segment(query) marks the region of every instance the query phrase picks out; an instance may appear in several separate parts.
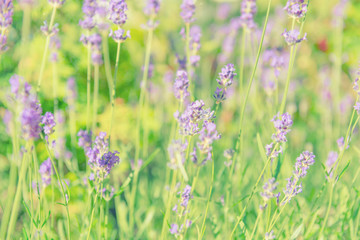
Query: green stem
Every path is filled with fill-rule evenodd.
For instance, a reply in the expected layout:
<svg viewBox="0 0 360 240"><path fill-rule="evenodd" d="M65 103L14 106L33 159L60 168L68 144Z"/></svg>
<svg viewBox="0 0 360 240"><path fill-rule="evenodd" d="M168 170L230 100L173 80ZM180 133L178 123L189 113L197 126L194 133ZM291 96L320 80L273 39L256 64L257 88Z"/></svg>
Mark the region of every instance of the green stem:
<svg viewBox="0 0 360 240"><path fill-rule="evenodd" d="M161 235L161 240L165 238L165 231L167 224L168 218L170 213L172 200L175 193L173 192L176 184L177 176L177 172L178 171L174 170L172 178L171 187L170 187L168 196L167 203L166 211L164 216L162 228Z"/></svg>
<svg viewBox="0 0 360 240"><path fill-rule="evenodd" d="M99 90L99 65L95 65L94 78L94 82L93 105L93 111L92 128L92 132L95 133L95 131L97 123L98 102Z"/></svg>
<svg viewBox="0 0 360 240"><path fill-rule="evenodd" d="M87 45L87 55L88 53L87 60L87 112L86 117L87 115L86 122L86 130L89 131L90 127L90 109L91 91L91 48L90 41ZM89 31L88 34L89 36Z"/></svg>
<svg viewBox="0 0 360 240"><path fill-rule="evenodd" d="M186 23L185 25L186 33L186 40L185 38L186 44L186 68L189 82L189 86L191 99L192 101L194 97L194 83L192 83L191 78L191 69L190 56L191 58L190 49L190 23Z"/></svg>
<svg viewBox="0 0 360 240"><path fill-rule="evenodd" d="M256 220L253 230L251 234L250 239L253 239L254 235L256 231L256 229L258 225L260 218L262 214L262 212L261 210L256 219Z"/></svg>
<svg viewBox="0 0 360 240"><path fill-rule="evenodd" d="M213 187L214 179L214 159L212 162L212 172L211 183L210 187L209 194L206 207L205 213L201 229L201 238L199 239L202 239L205 233L205 224L208 211L209 205L211 198L212 191Z"/></svg>
<svg viewBox="0 0 360 240"><path fill-rule="evenodd" d="M49 47L50 40L50 36L49 34L46 38L45 47L42 59L39 76L38 81L37 88L36 92L39 93L45 67L47 55ZM57 8L54 5L52 12L51 19L48 27L49 31L51 31L53 26L56 13Z"/></svg>
<svg viewBox="0 0 360 240"><path fill-rule="evenodd" d="M121 46L121 42L118 42L117 45L116 61L115 65L114 76L113 81L111 85L111 112L110 121L109 138L109 142L111 139L112 130L114 114L115 104L116 86L117 74L119 65L120 53Z"/></svg>
<svg viewBox="0 0 360 240"><path fill-rule="evenodd" d="M295 44L291 46L290 53L290 57L289 61L288 70L287 74L286 83L281 103L279 113L280 111L280 115L284 113L286 102L287 95L290 83L290 79L294 63L296 52L296 44ZM295 18L293 18L292 23L291 31L294 30L295 20ZM300 33L301 35L301 30ZM302 27L301 28L302 30Z"/></svg>
<svg viewBox="0 0 360 240"><path fill-rule="evenodd" d="M89 240L92 226L92 224L94 216L95 207L97 202L98 193L96 193L94 204L93 208L92 209L90 221L89 225L88 232L86 240Z"/></svg>
<svg viewBox="0 0 360 240"><path fill-rule="evenodd" d="M30 30L31 20L31 9L29 5L28 4L24 4L24 8L23 10L24 16L23 14L22 30L21 34L22 40L21 42L22 56L19 63L19 71L21 75L23 75L24 67L24 59L27 53L27 51L25 51L28 40Z"/></svg>
<svg viewBox="0 0 360 240"><path fill-rule="evenodd" d="M244 27L242 33L241 44L240 61L240 65L239 80L240 84L239 85L239 93L240 97L243 91L243 87L244 71L244 64L246 39L246 35L247 31L246 32L246 27Z"/></svg>
<svg viewBox="0 0 360 240"><path fill-rule="evenodd" d="M7 233L6 240L8 240L13 239L12 235L18 215L19 208L21 197L23 183L28 167L29 161L30 147L29 142L27 148L27 153L24 154L23 160L21 163L20 171L19 176L17 187L13 204L10 217Z"/></svg>
<svg viewBox="0 0 360 240"><path fill-rule="evenodd" d="M238 225L242 219L248 206L248 205L250 202L260 181L267 167L271 160L271 157L277 148L279 144L277 143L276 143L264 166L254 186L246 203L241 213L235 226L232 231L231 236L230 234L230 239L232 239L232 237L235 232Z"/></svg>

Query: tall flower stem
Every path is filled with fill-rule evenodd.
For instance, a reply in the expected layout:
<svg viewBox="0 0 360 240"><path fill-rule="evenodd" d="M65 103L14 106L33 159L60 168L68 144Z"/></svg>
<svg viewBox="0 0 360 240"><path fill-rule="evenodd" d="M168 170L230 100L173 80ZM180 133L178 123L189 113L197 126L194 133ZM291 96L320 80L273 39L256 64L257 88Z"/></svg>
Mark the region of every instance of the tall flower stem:
<svg viewBox="0 0 360 240"><path fill-rule="evenodd" d="M260 212L257 216L253 230L251 234L250 239L253 239L255 233L260 219L261 219L262 213L262 211L260 211Z"/></svg>
<svg viewBox="0 0 360 240"><path fill-rule="evenodd" d="M241 96L243 89L244 70L244 61L245 55L246 39L247 31L245 26L242 31L241 44L240 60L240 64L239 81L239 96Z"/></svg>
<svg viewBox="0 0 360 240"><path fill-rule="evenodd" d="M194 83L192 83L191 78L191 71L190 54L190 23L186 23L185 25L186 31L186 37L185 41L186 41L185 45L186 49L186 69L188 77L191 100L194 100Z"/></svg>
<svg viewBox="0 0 360 240"><path fill-rule="evenodd" d="M18 216L19 207L21 198L23 183L25 176L26 178L26 174L28 167L29 161L30 155L29 157L30 151L30 144L28 141L27 148L26 146L27 152L24 154L20 169L18 182L14 200L12 208L8 227L6 239L7 240L13 239L12 236L13 231L15 227L16 220Z"/></svg>
<svg viewBox="0 0 360 240"><path fill-rule="evenodd" d="M46 60L48 53L49 46L50 40L50 36L49 34L46 38L45 46L43 55L41 64L39 76L38 81L37 88L36 92L38 93L40 90L42 80L44 71L45 69ZM57 8L54 5L52 12L50 22L48 28L50 32L54 24L55 17Z"/></svg>
<svg viewBox="0 0 360 240"><path fill-rule="evenodd" d="M102 33L102 47L104 58L104 62L106 78L108 83L109 89L109 94L110 100L111 102L112 92L112 85L113 83L111 71L110 60L109 51L108 38L106 33Z"/></svg>
<svg viewBox="0 0 360 240"><path fill-rule="evenodd" d="M135 168L139 167L138 166L138 162L140 154L141 124L142 113L143 109L146 91L146 87L147 83L150 60L151 51L153 35L153 28L148 29L148 36L146 46L144 69L143 76L141 84L141 89L139 103L139 108L137 116L136 133L135 159L135 164L134 162ZM137 181L138 175L137 170L135 171L133 182L133 186L131 190L131 194L129 214L129 225L130 231L133 231L134 225L134 210L136 198L137 185Z"/></svg>
<svg viewBox="0 0 360 240"><path fill-rule="evenodd" d="M205 225L207 215L210 202L212 193L213 186L214 180L214 166L215 164L213 159L212 163L211 178L211 180L209 194L206 207L205 214L204 216L202 225L201 230L201 235L200 239L202 239L205 233L206 228Z"/></svg>
<svg viewBox="0 0 360 240"><path fill-rule="evenodd" d="M23 51L26 49L26 45L28 41L31 23L31 9L29 5L27 4L24 5L23 14L22 30L21 33L21 49L23 49L21 59L19 63L19 71L21 75L23 75L24 67L24 58L26 55L26 51Z"/></svg>
<svg viewBox="0 0 360 240"><path fill-rule="evenodd" d="M109 142L111 139L112 130L114 114L115 103L116 85L117 76L119 64L120 54L121 46L121 42L118 42L117 45L116 59L115 66L113 81L111 85L111 112L110 121L109 138Z"/></svg>
<svg viewBox="0 0 360 240"><path fill-rule="evenodd" d="M94 218L94 214L96 207L97 200L98 196L98 194L97 192L95 197L94 204L94 205L91 212L91 216L89 226L86 240L89 240L90 239L90 235L92 226L93 218Z"/></svg>
<svg viewBox="0 0 360 240"><path fill-rule="evenodd" d="M237 160L237 157L239 153L240 143L241 138L242 134L243 123L244 121L245 111L249 95L252 85L254 79L258 64L260 56L262 50L263 42L265 35L266 30L270 11L271 5L271 1L273 0L269 0L267 10L265 21L262 33L260 44L258 50L256 59L248 85L244 100L241 109L239 123L239 134L236 145L236 150L234 159ZM235 164L235 160L234 162L231 164Z"/></svg>
<svg viewBox="0 0 360 240"><path fill-rule="evenodd" d="M166 235L165 236L165 231L167 224L168 218L170 213L172 200L175 193L173 192L176 184L177 178L177 170L174 170L173 172L171 186L169 190L169 192L167 200L167 204L165 214L163 220L161 235L160 240L164 239Z"/></svg>
<svg viewBox="0 0 360 240"><path fill-rule="evenodd" d="M290 79L294 63L295 55L295 48L296 44L295 44L291 46L290 53L290 57L289 61L288 70L287 74L286 83L282 100L279 112L282 114L284 113L286 101L288 91L290 83ZM292 23L291 31L295 30L294 29L295 23L295 18L293 18Z"/></svg>
<svg viewBox="0 0 360 240"><path fill-rule="evenodd" d="M91 46L89 41L87 44L87 104L86 117L87 115L86 122L86 130L89 131L90 129L90 109L91 91ZM87 35L89 35L89 30L88 33Z"/></svg>
<svg viewBox="0 0 360 240"><path fill-rule="evenodd" d="M232 237L235 232L238 225L242 219L251 200L260 181L262 177L263 176L266 169L271 160L271 157L277 148L279 144L277 142L274 147L265 164L254 186L246 203L241 213L235 226L232 231L231 236L230 234L230 239L232 239Z"/></svg>
<svg viewBox="0 0 360 240"><path fill-rule="evenodd" d="M68 204L67 196L65 192L63 184L65 184L64 183L60 175L59 174L57 167L50 151L49 147L47 143L45 143L46 149L52 164L52 166L54 170L59 184L61 188L61 190L63 197L64 202L63 205L66 209L67 219L67 225L68 231L67 235L69 240L71 239L70 219Z"/></svg>
<svg viewBox="0 0 360 240"><path fill-rule="evenodd" d="M93 102L93 111L92 128L92 132L94 133L96 128L97 122L98 103L99 89L99 65L95 65L94 70L94 85Z"/></svg>
<svg viewBox="0 0 360 240"><path fill-rule="evenodd" d="M345 139L345 142L343 147L336 162L334 163L335 167L333 171L333 178L330 178L330 183L331 185L329 197L329 201L324 219L319 235L320 236L322 235L325 228L330 211L331 205L332 204L333 192L337 181L336 176L338 168L343 157L345 151L349 143L349 138L351 133L353 122L353 121L356 111L357 110L353 109L351 117L347 131ZM359 117L358 117L354 124L354 126L356 125L359 119ZM358 94L355 102L358 102L359 98Z"/></svg>

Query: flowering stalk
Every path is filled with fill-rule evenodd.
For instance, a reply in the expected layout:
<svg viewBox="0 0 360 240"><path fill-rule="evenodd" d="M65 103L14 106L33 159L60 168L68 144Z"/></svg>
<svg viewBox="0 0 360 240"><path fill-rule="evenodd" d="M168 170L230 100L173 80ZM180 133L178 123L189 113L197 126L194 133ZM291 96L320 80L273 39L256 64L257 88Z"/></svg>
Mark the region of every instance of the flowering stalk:
<svg viewBox="0 0 360 240"><path fill-rule="evenodd" d="M90 108L91 90L91 48L90 41L88 41L87 46L87 55L88 53L87 60L87 105L86 110L87 108L86 114L87 118L86 119L86 130L89 131L90 129ZM88 30L88 32L88 37L90 34Z"/></svg>
<svg viewBox="0 0 360 240"><path fill-rule="evenodd" d="M92 132L94 133L96 128L97 120L98 104L99 86L99 65L96 64L94 68L94 82L93 105L93 113L92 128Z"/></svg>
<svg viewBox="0 0 360 240"><path fill-rule="evenodd" d="M28 141L27 145L26 149L27 149L26 153L24 153L20 169L18 182L14 200L12 208L8 227L6 236L6 240L10 240L12 239L12 235L18 215L19 208L22 192L23 182L26 175L27 170L30 156L29 155L31 150L30 149L31 144Z"/></svg>
<svg viewBox="0 0 360 240"><path fill-rule="evenodd" d="M135 169L137 169L140 152L141 119L144 105L146 90L146 86L148 75L150 60L151 51L153 35L153 27L148 28L148 36L146 46L144 69L143 76L141 84L141 89L139 103L139 109L137 118L136 131L137 136L136 140L135 153ZM136 197L138 172L139 171L135 170L133 182L133 187L131 192L131 196L129 214L129 222L131 231L133 230L134 222L134 210ZM152 15L150 19L150 23L154 21L154 16Z"/></svg>
<svg viewBox="0 0 360 240"><path fill-rule="evenodd" d="M329 201L324 219L322 226L320 230L319 236L322 236L323 232L325 228L332 204L333 193L337 180L336 175L338 167L339 166L342 159L347 146L349 145L351 131L353 128L351 128L356 111L356 109L353 109L352 115L350 120L345 139L345 143L343 147L341 149L340 153L336 162L335 169L333 170L333 174L334 178L330 178L330 181L329 181L331 185L329 197ZM355 127L357 123L359 120L359 116L358 116L354 124L354 128ZM358 102L359 98L359 94L357 94L356 102Z"/></svg>
<svg viewBox="0 0 360 240"><path fill-rule="evenodd" d="M43 74L45 69L45 65L48 51L50 42L50 34L48 34L46 38L44 51L41 64L40 70L37 87L36 91L37 93L40 91L41 81L42 83ZM53 28L56 12L57 8L59 8L55 5L54 4L52 11L50 22L48 28L51 32L52 27Z"/></svg>
<svg viewBox="0 0 360 240"><path fill-rule="evenodd" d="M232 231L231 236L230 234L230 238L231 240L236 230L238 225L242 219L244 215L248 205L252 198L259 183L267 167L271 160L273 155L279 144L280 143L276 143L271 153L272 154L269 154L268 158L257 180L254 186L246 203L241 213L235 226Z"/></svg>
<svg viewBox="0 0 360 240"><path fill-rule="evenodd" d="M111 89L111 113L110 120L109 139L109 143L111 140L112 129L114 114L115 102L116 86L116 82L118 69L119 63L121 46L121 42L119 41L117 44L116 60L115 65L114 76L112 80ZM106 56L105 58L105 66L106 64Z"/></svg>

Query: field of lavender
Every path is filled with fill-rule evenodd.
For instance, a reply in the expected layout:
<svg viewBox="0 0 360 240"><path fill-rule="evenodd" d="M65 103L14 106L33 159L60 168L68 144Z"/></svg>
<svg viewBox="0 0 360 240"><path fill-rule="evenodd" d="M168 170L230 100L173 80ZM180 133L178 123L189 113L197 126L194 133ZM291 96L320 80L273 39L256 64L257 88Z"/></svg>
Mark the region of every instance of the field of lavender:
<svg viewBox="0 0 360 240"><path fill-rule="evenodd" d="M360 98L360 2L355 0L119 0L0 0L0 115L3 120L0 125L0 240L25 239L246 239L360 239L360 138L359 134Z"/></svg>

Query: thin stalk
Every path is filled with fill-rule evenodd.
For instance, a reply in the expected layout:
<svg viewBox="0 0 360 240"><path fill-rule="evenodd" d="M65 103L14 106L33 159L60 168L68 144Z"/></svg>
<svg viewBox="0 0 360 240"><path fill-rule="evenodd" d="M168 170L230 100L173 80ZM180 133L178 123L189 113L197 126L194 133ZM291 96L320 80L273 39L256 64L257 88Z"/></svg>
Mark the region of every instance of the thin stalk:
<svg viewBox="0 0 360 240"><path fill-rule="evenodd" d="M29 35L30 31L31 19L31 9L29 5L27 4L24 5L23 14L22 30L21 33L21 43L22 55L21 59L19 63L19 71L22 76L23 74L24 62L23 62L27 52L25 51L28 40Z"/></svg>
<svg viewBox="0 0 360 240"><path fill-rule="evenodd" d="M129 229L131 234L133 234L134 228L133 230L134 224L134 212L136 197L137 188L138 180L138 174L137 165L135 165L134 177L133 181L133 187L131 191L129 207Z"/></svg>
<svg viewBox="0 0 360 240"><path fill-rule="evenodd" d="M267 167L271 160L271 156L272 156L274 152L277 148L279 144L277 143L276 143L264 166L254 186L246 203L241 213L235 226L232 231L231 236L230 234L230 239L232 239L232 237L235 232L238 225L242 219L244 215L248 205L250 202L260 181Z"/></svg>
<svg viewBox="0 0 360 240"><path fill-rule="evenodd" d="M209 194L206 207L205 213L201 229L201 238L199 239L202 239L205 233L205 224L208 211L210 201L213 187L214 179L214 159L212 162L212 172L211 183L210 187Z"/></svg>
<svg viewBox="0 0 360 240"><path fill-rule="evenodd" d="M167 203L166 211L164 216L162 228L161 235L160 239L164 239L165 235L165 230L167 225L167 221L170 213L172 200L174 195L173 191L175 187L177 178L177 173L176 169L173 173L171 185L168 196Z"/></svg>
<svg viewBox="0 0 360 240"><path fill-rule="evenodd" d="M261 210L257 217L255 223L253 230L251 234L250 239L253 239L255 233L260 219L262 214L262 212Z"/></svg>
<svg viewBox="0 0 360 240"><path fill-rule="evenodd" d="M98 193L96 193L94 204L93 208L92 209L90 221L89 225L88 232L86 240L89 240L92 226L92 224L94 216L95 207L97 202Z"/></svg>
<svg viewBox="0 0 360 240"><path fill-rule="evenodd" d="M239 95L240 97L243 91L243 87L244 71L244 61L245 55L246 39L247 31L245 26L242 31L241 44L240 60L240 64L239 81Z"/></svg>
<svg viewBox="0 0 360 240"><path fill-rule="evenodd" d="M118 42L117 47L116 60L114 74L113 81L111 85L111 111L110 122L109 137L109 141L111 140L112 128L113 124L114 112L115 104L116 86L117 74L119 65L120 53L121 46L121 42Z"/></svg>
<svg viewBox="0 0 360 240"><path fill-rule="evenodd" d="M186 49L186 68L189 82L189 86L191 99L192 101L194 97L194 83L192 83L191 78L191 73L190 52L190 23L186 23L185 25L186 33L185 45Z"/></svg>
<svg viewBox="0 0 360 240"><path fill-rule="evenodd" d="M14 201L11 212L8 228L7 233L6 240L8 240L12 239L12 235L18 215L19 208L21 197L22 190L24 178L25 178L29 162L29 158L28 154L30 154L29 143L26 149L29 150L24 155L21 164L18 182L16 191Z"/></svg>
<svg viewBox="0 0 360 240"><path fill-rule="evenodd" d="M67 235L69 240L71 239L70 219L70 218L68 206L68 203L61 176L60 176L54 160L51 154L49 147L47 143L45 143L46 149L52 164L54 170L58 181L60 185L63 197L64 203L65 208L66 208L67 217L68 233ZM42 136L41 136L42 138L44 137Z"/></svg>
<svg viewBox="0 0 360 240"><path fill-rule="evenodd" d="M263 42L265 35L267 25L271 6L271 1L273 0L269 0L267 10L266 16L262 33L260 44L258 50L256 59L248 85L244 101L243 102L240 114L239 127L239 134L236 145L236 149L235 156L238 154L240 146L240 142L242 134L243 123L244 121L245 111L248 99L252 84L254 79L258 64L263 44ZM234 157L234 161L233 164L235 164L235 159L236 161L238 157Z"/></svg>
<svg viewBox="0 0 360 240"><path fill-rule="evenodd" d="M93 102L93 111L92 128L92 132L94 133L96 128L97 122L98 103L99 89L99 65L95 65L94 72L94 85Z"/></svg>
<svg viewBox="0 0 360 240"><path fill-rule="evenodd" d="M42 59L39 76L38 81L37 88L36 92L39 93L45 67L47 55L49 47L50 40L50 36L49 34L46 38L45 47ZM48 28L50 32L53 26L56 13L57 8L54 6L52 11L51 18Z"/></svg>
<svg viewBox="0 0 360 240"><path fill-rule="evenodd" d="M106 33L103 33L102 36L102 47L104 58L104 63L106 78L108 83L109 89L109 95L111 101L112 93L112 87L113 81L111 71L110 59L109 54L108 35L107 37Z"/></svg>
<svg viewBox="0 0 360 240"><path fill-rule="evenodd" d="M90 127L90 109L91 91L91 47L90 42L88 42L87 47L87 52L88 56L87 57L87 112L86 117L87 115L86 122L86 130L89 131ZM89 36L89 33L88 34Z"/></svg>
<svg viewBox="0 0 360 240"><path fill-rule="evenodd" d="M286 102L287 95L290 83L290 79L294 63L296 53L295 46L296 48L296 44L295 44L291 46L290 53L290 57L288 69L286 81L285 87L279 112L280 112L280 115L284 113ZM292 23L291 31L294 30L295 20L295 18L293 18ZM301 31L300 32L301 34Z"/></svg>
<svg viewBox="0 0 360 240"><path fill-rule="evenodd" d="M109 209L109 201L106 201L105 216L105 231L104 229L105 233L105 239L108 239L108 217L109 213L108 215Z"/></svg>

